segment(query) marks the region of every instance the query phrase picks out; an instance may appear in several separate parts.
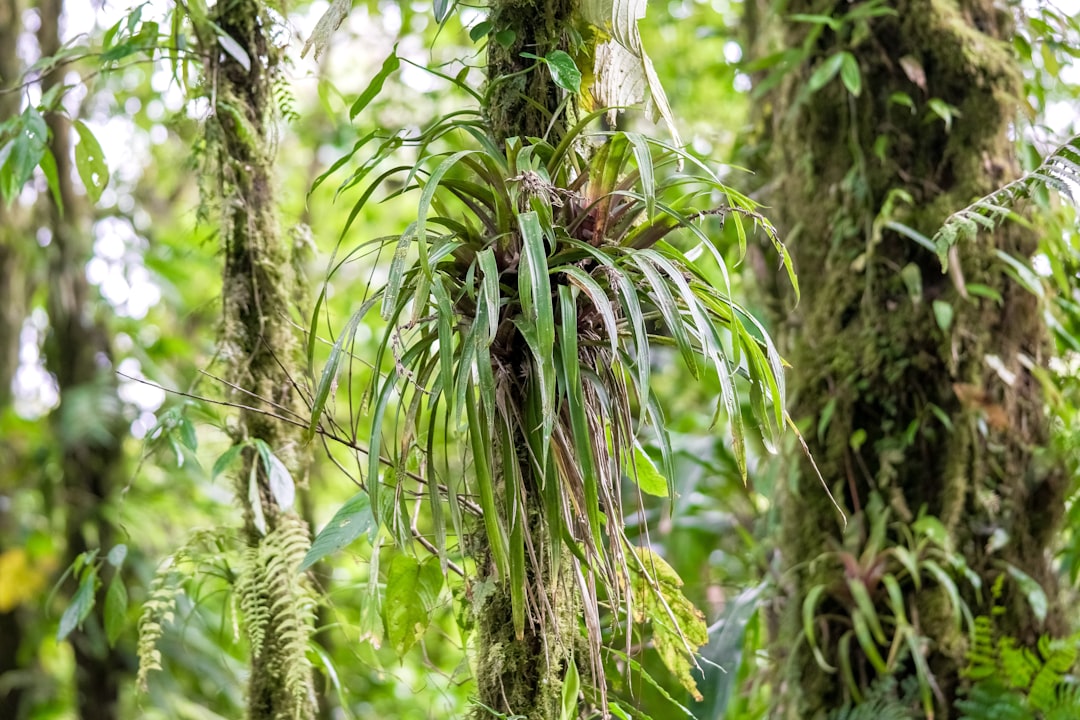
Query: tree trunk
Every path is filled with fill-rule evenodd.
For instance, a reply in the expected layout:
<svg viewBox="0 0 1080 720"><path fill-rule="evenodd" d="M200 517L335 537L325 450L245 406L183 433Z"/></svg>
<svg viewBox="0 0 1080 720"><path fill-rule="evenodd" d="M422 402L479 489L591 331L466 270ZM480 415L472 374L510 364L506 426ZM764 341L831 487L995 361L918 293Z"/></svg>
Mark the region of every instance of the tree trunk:
<svg viewBox="0 0 1080 720"><path fill-rule="evenodd" d="M17 205L10 208L0 199L0 282L0 416L9 411L12 397L11 386L18 365L21 329L25 314L26 295L24 263L19 252L19 241L23 239L21 219L16 217ZM0 92L0 124L19 112L19 93L10 90L19 80L21 67L16 50L17 37L21 27L21 3L16 0L0 0L0 88L8 92ZM19 607L0 609L0 689L0 706L10 708L13 717L18 717L23 692L19 684L4 685L4 675L19 668L18 655L23 636ZM13 517L10 496L19 486L19 479L12 473L3 473L0 480L0 554L17 547L18 518ZM0 456L10 458L17 450L0 437Z"/></svg>
<svg viewBox="0 0 1080 720"><path fill-rule="evenodd" d="M279 232L275 212L272 128L274 108L273 84L277 78L280 51L271 38L273 19L259 0L230 0L218 3L215 23L245 52L248 68L232 53L223 53L214 28L199 28L208 76L215 78L215 113L207 128L209 146L216 152L225 264L223 280L224 348L230 386L246 391L237 401L274 414L303 413L294 384L300 348L288 310L297 296L292 248ZM307 526L283 497L272 488L265 460L252 447L244 452L245 466L237 478L236 493L243 499L248 557L237 588L245 614L252 655L248 716L251 720L311 718L316 713L310 666L306 654L315 607L307 580L296 571L310 544ZM238 442L262 440L287 467L297 484L306 474L306 453L299 430L256 411L242 411L233 438Z"/></svg>
<svg viewBox="0 0 1080 720"><path fill-rule="evenodd" d="M62 210L49 193L48 300L50 335L46 343L47 366L57 380L61 405L49 417L60 447L67 550L66 565L91 548L108 551L114 541L114 532L106 508L123 466L123 440L126 430L116 386L108 330L95 311L98 304L84 272L85 264L92 257L90 223L84 199L76 194L73 182L71 123L59 112L45 116L50 134L50 148L55 159ZM84 720L110 720L117 717L120 680L127 673L124 657L105 642L101 610L104 598L102 592L89 619L68 637L74 649L78 714ZM59 24L63 9L63 0L40 0L38 40L42 56L54 55L60 48ZM50 73L42 78L43 93L62 81L60 73Z"/></svg>
<svg viewBox="0 0 1080 720"><path fill-rule="evenodd" d="M474 714L478 718L491 717L488 709L504 715L520 715L533 720L552 720L561 716L562 681L573 658L578 632L580 602L569 556L563 557L558 569L552 568L544 548L550 547L544 520L543 492L534 470L521 479L526 490L523 501L529 547L534 548L542 567L526 562L530 611L527 615L523 638L515 637L509 578L498 578L485 545L477 554L484 583L492 583L492 590L476 602L477 625L476 636L478 694L481 705ZM511 138L546 137L554 143L566 133L568 108L561 105L563 92L554 84L545 64L519 56L523 50L542 57L552 50L567 49L567 34L576 5L572 0L494 0L490 16L494 33L513 30L515 39L508 48L493 39L488 45L488 120L495 139L501 145ZM526 437L515 438L519 459L532 457ZM508 396L524 399L529 395L524 387L511 391ZM500 488L506 487L503 477L496 478ZM521 468L532 467L532 463L522 462Z"/></svg>
<svg viewBox="0 0 1080 720"><path fill-rule="evenodd" d="M1061 517L1065 479L1060 465L1045 452L1049 430L1039 383L1022 363L1045 364L1047 342L1037 298L1006 278L997 251L1027 259L1037 246L1032 234L1014 225L959 247L947 276L934 253L883 224L891 220L930 236L950 213L1012 178L1017 173L1008 131L1022 82L1008 45L1012 18L989 0L908 0L891 4L897 15L871 19L866 33L847 23L837 32L827 28L810 47L809 57L766 96L760 138L772 147L764 153L778 182L767 200L792 252L802 288L802 303L786 318L787 354L794 367L792 416L800 421L822 476L848 514L859 557L871 516L886 507L891 522L910 523L923 506L943 524L952 547L983 580L982 607L968 589L974 613L987 612L988 588L1009 562L1037 580L1053 603L1057 591L1048 552ZM851 625L853 602L845 587L845 567L836 554L811 563L843 545L842 520L805 461L779 500L783 527L780 548L790 581L778 642L784 718L817 718L849 699L842 675L824 672L815 660L802 630L802 602L815 585L827 587L814 626L827 661L838 664L837 640ZM950 717L967 646L943 587L927 576L921 590L903 585L908 616L927 642L925 653L936 681L938 717ZM1052 606L1045 622L1039 622L1016 585L1009 582L996 628L1023 643L1062 629L1061 609ZM861 95L853 97L837 77L814 94L806 88L812 72L840 49L852 52L861 72ZM854 7L848 3L792 0L782 12L841 16ZM814 25L792 22L778 29L786 48L798 48ZM875 673L853 640L851 664L864 693ZM929 100L936 99L956 108L951 123L933 114ZM885 590L868 580L879 613L890 617ZM966 291L977 282L1001 294L1001 304ZM988 542L994 530L1007 532L1008 544L994 552ZM868 577L865 564L848 567L846 576ZM1009 372L994 372L985 358L995 355ZM909 95L917 111L896 100L895 92ZM901 677L915 672L909 660L896 670ZM899 571L879 552L888 572ZM888 542L904 544L893 532Z"/></svg>

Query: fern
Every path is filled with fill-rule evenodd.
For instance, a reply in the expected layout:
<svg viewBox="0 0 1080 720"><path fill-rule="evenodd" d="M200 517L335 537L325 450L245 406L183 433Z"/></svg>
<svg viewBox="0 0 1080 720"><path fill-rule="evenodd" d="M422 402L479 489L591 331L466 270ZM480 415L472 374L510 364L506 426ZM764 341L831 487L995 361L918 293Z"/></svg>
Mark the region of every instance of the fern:
<svg viewBox="0 0 1080 720"><path fill-rule="evenodd" d="M177 597L181 590L181 576L175 569L176 562L179 552L164 559L159 565L149 586L149 597L143 607L138 626L137 657L138 661L137 686L141 691L147 692L150 672L161 670L161 654L157 645L164 631L164 625L173 621Z"/></svg>
<svg viewBox="0 0 1080 720"><path fill-rule="evenodd" d="M990 616L980 616L975 620L973 644L968 654L968 666L964 674L975 681L965 698L957 701L956 706L963 714L960 720L1062 720L1080 717L1080 687L1070 673L1077 663L1080 634L1063 639L1052 639L1045 635L1040 638L1035 649L1020 646L1014 638L1007 636L996 637L992 618L999 610L995 603ZM1002 577L992 587L995 601L1001 596Z"/></svg>
<svg viewBox="0 0 1080 720"><path fill-rule="evenodd" d="M918 716L913 708L918 694L917 682L911 683L914 678L907 678L902 689L898 689L898 685L895 675L885 675L874 681L867 693L865 700L859 703L850 701L840 708L829 713L829 720L915 720Z"/></svg>
<svg viewBox="0 0 1080 720"><path fill-rule="evenodd" d="M275 664L264 675L283 679L284 687L267 690L293 701L274 704L284 709L283 720L303 717L308 698L313 691L310 685L311 667L307 654L308 643L315 620L315 599L302 574L298 570L310 544L307 527L300 519L290 513L280 517L277 526L245 553L236 586L247 635L255 661Z"/></svg>
<svg viewBox="0 0 1080 720"><path fill-rule="evenodd" d="M950 248L959 241L974 239L980 229L993 230L1006 219L1016 216L1011 208L1021 199L1031 197L1034 192L1044 188L1053 189L1066 197L1075 205L1077 201L1074 191L1080 183L1080 134L1073 137L1054 151L1033 171L976 201L967 207L951 215L935 235L933 240L944 268L947 264L947 256Z"/></svg>

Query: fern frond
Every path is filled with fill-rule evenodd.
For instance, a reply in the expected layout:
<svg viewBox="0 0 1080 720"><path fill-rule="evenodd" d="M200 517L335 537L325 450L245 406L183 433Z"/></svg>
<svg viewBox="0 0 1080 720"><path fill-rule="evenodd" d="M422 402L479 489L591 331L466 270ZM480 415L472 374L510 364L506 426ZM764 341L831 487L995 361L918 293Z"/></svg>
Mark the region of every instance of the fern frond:
<svg viewBox="0 0 1080 720"><path fill-rule="evenodd" d="M304 718L311 694L311 665L307 655L308 645L314 624L316 607L315 598L303 575L298 569L311 544L306 524L292 513L280 516L276 527L246 552L236 584L236 589L254 662L274 663L265 676L280 678L284 685L271 691L291 700L276 705L286 708L282 720Z"/></svg>
<svg viewBox="0 0 1080 720"><path fill-rule="evenodd" d="M177 597L181 590L180 575L175 569L177 555L170 555L160 563L149 586L149 597L143 607L138 624L137 656L138 660L137 687L143 692L147 692L149 673L162 670L160 650L156 647L163 633L165 624L173 621Z"/></svg>
<svg viewBox="0 0 1080 720"><path fill-rule="evenodd" d="M1013 208L1020 199L1027 198L1039 189L1050 188L1069 199L1073 205L1077 205L1076 191L1080 188L1080 135L1076 135L1050 153L1039 167L1020 178L987 195L948 217L933 239L944 270L947 265L947 256L950 248L960 241L974 239L980 229L993 230L1005 220L1015 217Z"/></svg>

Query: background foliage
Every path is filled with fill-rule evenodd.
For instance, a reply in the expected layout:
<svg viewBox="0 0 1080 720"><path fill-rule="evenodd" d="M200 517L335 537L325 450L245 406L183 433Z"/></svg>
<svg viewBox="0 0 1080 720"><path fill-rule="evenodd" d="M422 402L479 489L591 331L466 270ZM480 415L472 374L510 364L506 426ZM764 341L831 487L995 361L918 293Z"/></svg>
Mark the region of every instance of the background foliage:
<svg viewBox="0 0 1080 720"><path fill-rule="evenodd" d="M483 63L482 44L500 41L479 8L359 2L318 53L299 53L328 4L294 2L272 12L288 73L275 89L280 224L304 258L298 264L317 303L291 314L299 332L309 331L306 375L294 378L313 412L299 419L320 451L297 503L319 536L305 562L320 584L317 636L308 648L325 717L459 718L477 695L469 660L477 566L466 547L469 505L423 504L423 492L453 494L456 482L508 425L528 428L529 420L492 412L502 401L472 378L471 335L499 328L474 324L486 302L527 313L539 287L484 285L494 238L535 222L534 245L588 221L588 201L617 188L627 204L617 241L625 244L722 204L747 211L701 220L714 243L681 306L745 331L713 335L716 372L694 373L693 347L708 346L709 324L695 316L684 341L652 285L654 311L631 336L656 345L647 365L635 365L620 348L587 368L590 380L621 357L637 381L614 457L592 458L609 466L606 503L626 502L622 544L646 547L683 582L677 593L702 611L707 634L694 664L673 662L655 633L598 638L630 652L604 655L614 703L629 716L759 719L770 712L769 639L776 595L785 582L776 556L773 488L791 472L781 459L800 450L771 405L783 397L759 389L776 369L751 271L756 263L784 275L763 219L743 192L768 181L726 164L764 83L796 55L773 66L743 64L739 3L684 1L652 6L640 29L688 150L675 152L653 140L668 134L635 112L618 117L622 155L600 160L596 191L584 158L538 142L503 154L470 132ZM0 692L22 691L21 718L71 717L75 706L75 655L65 637L81 622L99 647L115 644L123 659L119 717L237 717L241 714L247 645L238 628L245 600L235 581L246 561L231 488L230 413L219 359L220 265L199 135L214 88L202 85L184 28L162 5L66 4L65 47L52 59L38 57L33 35L41 9L18 6L20 78L0 78L19 109L0 124L0 187L14 228L27 308L16 334L0 341L18 348L11 397L0 404L0 612L19 618L18 669L0 676ZM1075 61L1080 43L1075 15L1047 4L1011 7L1019 21L1013 47L1024 66L1027 100L1014 126L1024 168L1044 172L967 210L955 234L922 241L945 247L973 227L1019 213L1045 238L1033 263L1019 257L1010 265L1017 281L1044 296L1058 354L1043 380L1056 421L1052 443L1075 467L1080 301L1075 289L1080 248L1074 210L1047 189L1076 189ZM92 388L65 400L62 414L49 354L49 232L42 205L55 190L42 111L60 107L76 120L74 158L90 222L85 274L95 290L85 309L106 327L119 377L115 412L124 418L123 479L106 506L116 542L69 564L58 437L95 432L107 400ZM993 616L956 603L973 639L971 689L962 708L971 718L1010 717L1006 706L1058 718L1075 705L1075 637L1047 638L1026 652L993 633ZM592 250L562 258L578 293L559 291L531 351L570 362L582 345L565 321L595 289L574 270ZM940 542L930 519L911 528L912 573L893 582L963 575L962 557ZM435 306L473 300L475 316L415 315L405 337L386 322L430 286ZM454 262L409 265L393 251L406 228L423 237L439 232L431 254L456 242ZM1079 508L1071 499L1058 557L1068 593L1080 572ZM863 706L837 709L835 717L886 717L887 699L923 697L924 688L882 684ZM623 273L653 277L694 251L693 236L661 246L652 270L624 262ZM586 176L557 218L545 218L528 197ZM838 78L853 95L863 90L841 54L812 80L810 92ZM455 426L464 408L481 408L490 434L472 441ZM874 527L852 529L852 553L868 564L876 553ZM639 407L650 403L670 431L636 433ZM595 409L582 400L557 431L574 436ZM59 66L62 89L42 95L38 78ZM586 384L564 374L549 379L571 397ZM884 643L919 642L898 620ZM964 123L949 107L939 107L927 122ZM375 412L382 396L403 401L398 415ZM485 530L510 550L512 526ZM614 532L593 514L583 535ZM373 477L385 479L382 496L365 494ZM389 296L369 295L372 281L395 288ZM539 177L538 189L522 191L528 171ZM454 408L430 409L439 391ZM226 34L220 52L240 61ZM388 463L366 453L383 442ZM764 437L740 431L765 421ZM104 590L92 615L91 590ZM704 203L679 215L688 198ZM598 329L609 320L596 303Z"/></svg>

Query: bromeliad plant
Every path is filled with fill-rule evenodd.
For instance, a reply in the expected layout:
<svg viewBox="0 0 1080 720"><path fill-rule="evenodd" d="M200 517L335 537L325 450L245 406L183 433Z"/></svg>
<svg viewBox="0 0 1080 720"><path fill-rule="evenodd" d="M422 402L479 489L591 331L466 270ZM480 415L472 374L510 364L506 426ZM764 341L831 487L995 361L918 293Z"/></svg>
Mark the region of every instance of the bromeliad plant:
<svg viewBox="0 0 1080 720"><path fill-rule="evenodd" d="M673 496L670 448L661 405L650 386L651 366L675 350L693 374L715 373L722 391L715 416L726 416L745 480L746 456L740 394L748 392L764 439L773 441L785 425L783 363L763 327L707 274L727 279L725 259L703 224L712 216L734 224L732 234L745 252L748 225L766 232L795 283L786 250L750 200L725 186L704 162L665 143L633 133L586 133L600 113L588 114L555 145L541 139L509 140L503 149L491 140L480 117L467 112L445 117L411 141L391 137L342 186L343 191L365 180L404 144L419 146L419 161L385 170L364 190L351 215L353 219L392 176L405 179L400 193L419 191L416 218L401 235L370 241L351 253L393 249L388 278L358 309L337 339L314 394L312 432L332 432L335 423L326 406L361 319L377 307L386 323L364 401L371 411L366 491L379 524L390 529L410 527L405 497L427 503L432 540L425 543L449 566L448 525L458 540L470 538L464 515L479 515L484 533L465 543L481 574L509 586L514 634L546 637L558 628L557 608L540 585L570 577L583 606L590 658L579 663L605 703L601 650L600 599L626 627L651 619L660 656L694 694L691 652L706 640L703 618L680 594L674 572L646 547L638 547L624 534L622 480L629 476L642 492ZM636 440L647 427L662 450L665 483ZM467 438L472 470L467 474L452 439L459 434ZM454 134L473 147L455 152L436 151ZM332 261L331 276L343 265Z"/></svg>

